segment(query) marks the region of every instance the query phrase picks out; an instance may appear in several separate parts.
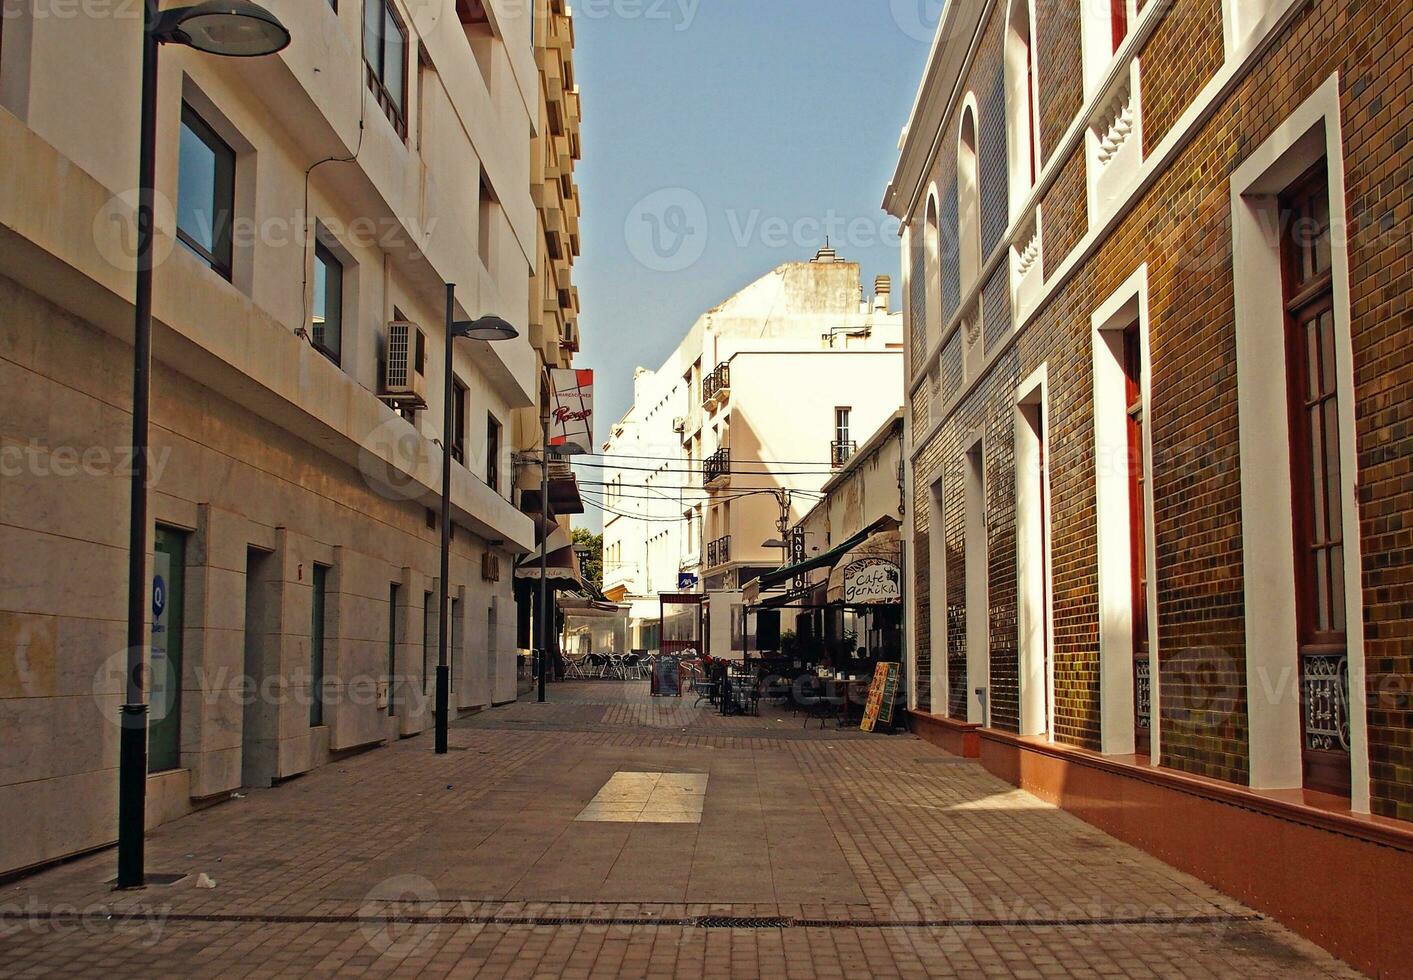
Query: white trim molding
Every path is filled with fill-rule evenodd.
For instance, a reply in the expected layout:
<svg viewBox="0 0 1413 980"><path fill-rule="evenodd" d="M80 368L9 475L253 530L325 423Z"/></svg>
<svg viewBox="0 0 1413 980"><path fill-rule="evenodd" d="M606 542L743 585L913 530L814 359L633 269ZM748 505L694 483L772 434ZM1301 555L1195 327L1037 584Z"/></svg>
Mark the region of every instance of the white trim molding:
<svg viewBox="0 0 1413 980"><path fill-rule="evenodd" d="M1155 765L1160 758L1159 670L1152 478L1152 439L1150 331L1147 266L1142 264L1092 315L1097 580L1098 592L1101 723L1101 751L1106 754L1135 753L1132 594L1129 475L1126 388L1122 359L1122 331L1136 323L1142 361L1141 394L1145 424L1142 450L1147 474L1143 507L1145 525L1150 673L1150 759Z"/></svg>
<svg viewBox="0 0 1413 980"><path fill-rule="evenodd" d="M1054 697L1052 555L1049 438L1048 368L1044 363L1016 389L1014 413L1015 437L1018 652L1019 735L1044 736L1052 742Z"/></svg>
<svg viewBox="0 0 1413 980"><path fill-rule="evenodd" d="M944 477L940 472L929 485L927 503L928 508L929 588L930 612L929 619L931 667L930 671L931 713L945 716L949 715L949 679L947 617L947 578L945 534L945 492Z"/></svg>
<svg viewBox="0 0 1413 980"><path fill-rule="evenodd" d="M1357 496L1358 467L1346 207L1338 74L1332 75L1278 126L1275 132L1231 174L1231 196L1246 627L1251 787L1259 790L1299 788L1303 783L1294 558L1284 307L1280 261L1280 219L1277 195L1323 157L1327 167L1331 224L1331 255L1339 424L1350 702L1351 807L1354 812L1369 813L1370 799L1361 579L1362 559Z"/></svg>

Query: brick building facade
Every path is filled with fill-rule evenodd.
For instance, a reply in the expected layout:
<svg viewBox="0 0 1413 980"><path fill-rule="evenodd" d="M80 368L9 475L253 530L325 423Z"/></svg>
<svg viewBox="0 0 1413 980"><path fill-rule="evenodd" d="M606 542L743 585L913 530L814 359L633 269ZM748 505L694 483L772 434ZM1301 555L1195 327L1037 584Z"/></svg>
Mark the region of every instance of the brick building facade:
<svg viewBox="0 0 1413 980"><path fill-rule="evenodd" d="M1121 817L1099 817L1096 800L1138 781L1211 797L1237 793L1239 807L1312 823L1318 811L1354 837L1374 827L1405 861L1413 850L1413 561L1413 483L1409 477L1413 380L1409 307L1413 106L1407 68L1413 10L1407 3L1322 0L1174 0L1170 3L996 0L946 7L884 206L902 220L908 346L906 392L910 468L911 698L922 728L1026 785L1027 759L1045 757L1049 794L1064 803L1077 771L1106 773L1084 791L1087 816L1184 864L1160 831L1125 832ZM1388 948L1309 925L1308 932L1364 966L1380 963ZM1254 884L1242 897L1271 907L1286 898Z"/></svg>

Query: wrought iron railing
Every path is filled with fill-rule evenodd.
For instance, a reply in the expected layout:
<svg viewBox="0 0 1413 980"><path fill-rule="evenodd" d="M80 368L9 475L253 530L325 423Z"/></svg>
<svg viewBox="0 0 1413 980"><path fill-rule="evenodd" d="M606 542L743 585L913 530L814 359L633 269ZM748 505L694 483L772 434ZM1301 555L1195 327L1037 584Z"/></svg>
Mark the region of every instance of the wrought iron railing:
<svg viewBox="0 0 1413 980"><path fill-rule="evenodd" d="M720 392L730 389L730 368L728 362L723 362L703 380L703 402L711 402Z"/></svg>
<svg viewBox="0 0 1413 980"><path fill-rule="evenodd" d="M857 442L850 440L833 440L831 444L831 465L836 468L844 466L857 449Z"/></svg>
<svg viewBox="0 0 1413 980"><path fill-rule="evenodd" d="M729 474L730 466L730 455L728 449L723 448L705 459L703 466L703 482L708 485Z"/></svg>
<svg viewBox="0 0 1413 980"><path fill-rule="evenodd" d="M707 550L707 567L716 567L726 564L731 560L731 535L726 535L709 543Z"/></svg>

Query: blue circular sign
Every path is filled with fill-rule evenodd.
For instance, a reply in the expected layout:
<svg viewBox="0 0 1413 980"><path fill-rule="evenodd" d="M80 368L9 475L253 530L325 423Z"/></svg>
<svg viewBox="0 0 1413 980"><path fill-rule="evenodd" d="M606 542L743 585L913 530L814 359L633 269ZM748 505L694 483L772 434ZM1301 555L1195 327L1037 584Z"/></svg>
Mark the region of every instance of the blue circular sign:
<svg viewBox="0 0 1413 980"><path fill-rule="evenodd" d="M152 605L154 618L160 617L165 607L167 596L166 585L163 576L159 575L154 575L152 590Z"/></svg>

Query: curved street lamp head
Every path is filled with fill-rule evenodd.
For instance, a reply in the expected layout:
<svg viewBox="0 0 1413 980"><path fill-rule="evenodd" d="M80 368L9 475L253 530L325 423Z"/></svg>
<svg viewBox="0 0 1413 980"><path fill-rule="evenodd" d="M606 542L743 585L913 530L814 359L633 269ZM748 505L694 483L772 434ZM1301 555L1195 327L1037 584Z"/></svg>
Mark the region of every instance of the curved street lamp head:
<svg viewBox="0 0 1413 980"><path fill-rule="evenodd" d="M180 43L210 54L231 57L256 57L276 53L290 44L290 34L276 16L250 0L206 0L193 6L163 12L160 40Z"/></svg>
<svg viewBox="0 0 1413 980"><path fill-rule="evenodd" d="M454 336L489 342L495 342L517 338L519 334L515 327L505 320L495 315L488 315L473 321L459 321L454 324Z"/></svg>

